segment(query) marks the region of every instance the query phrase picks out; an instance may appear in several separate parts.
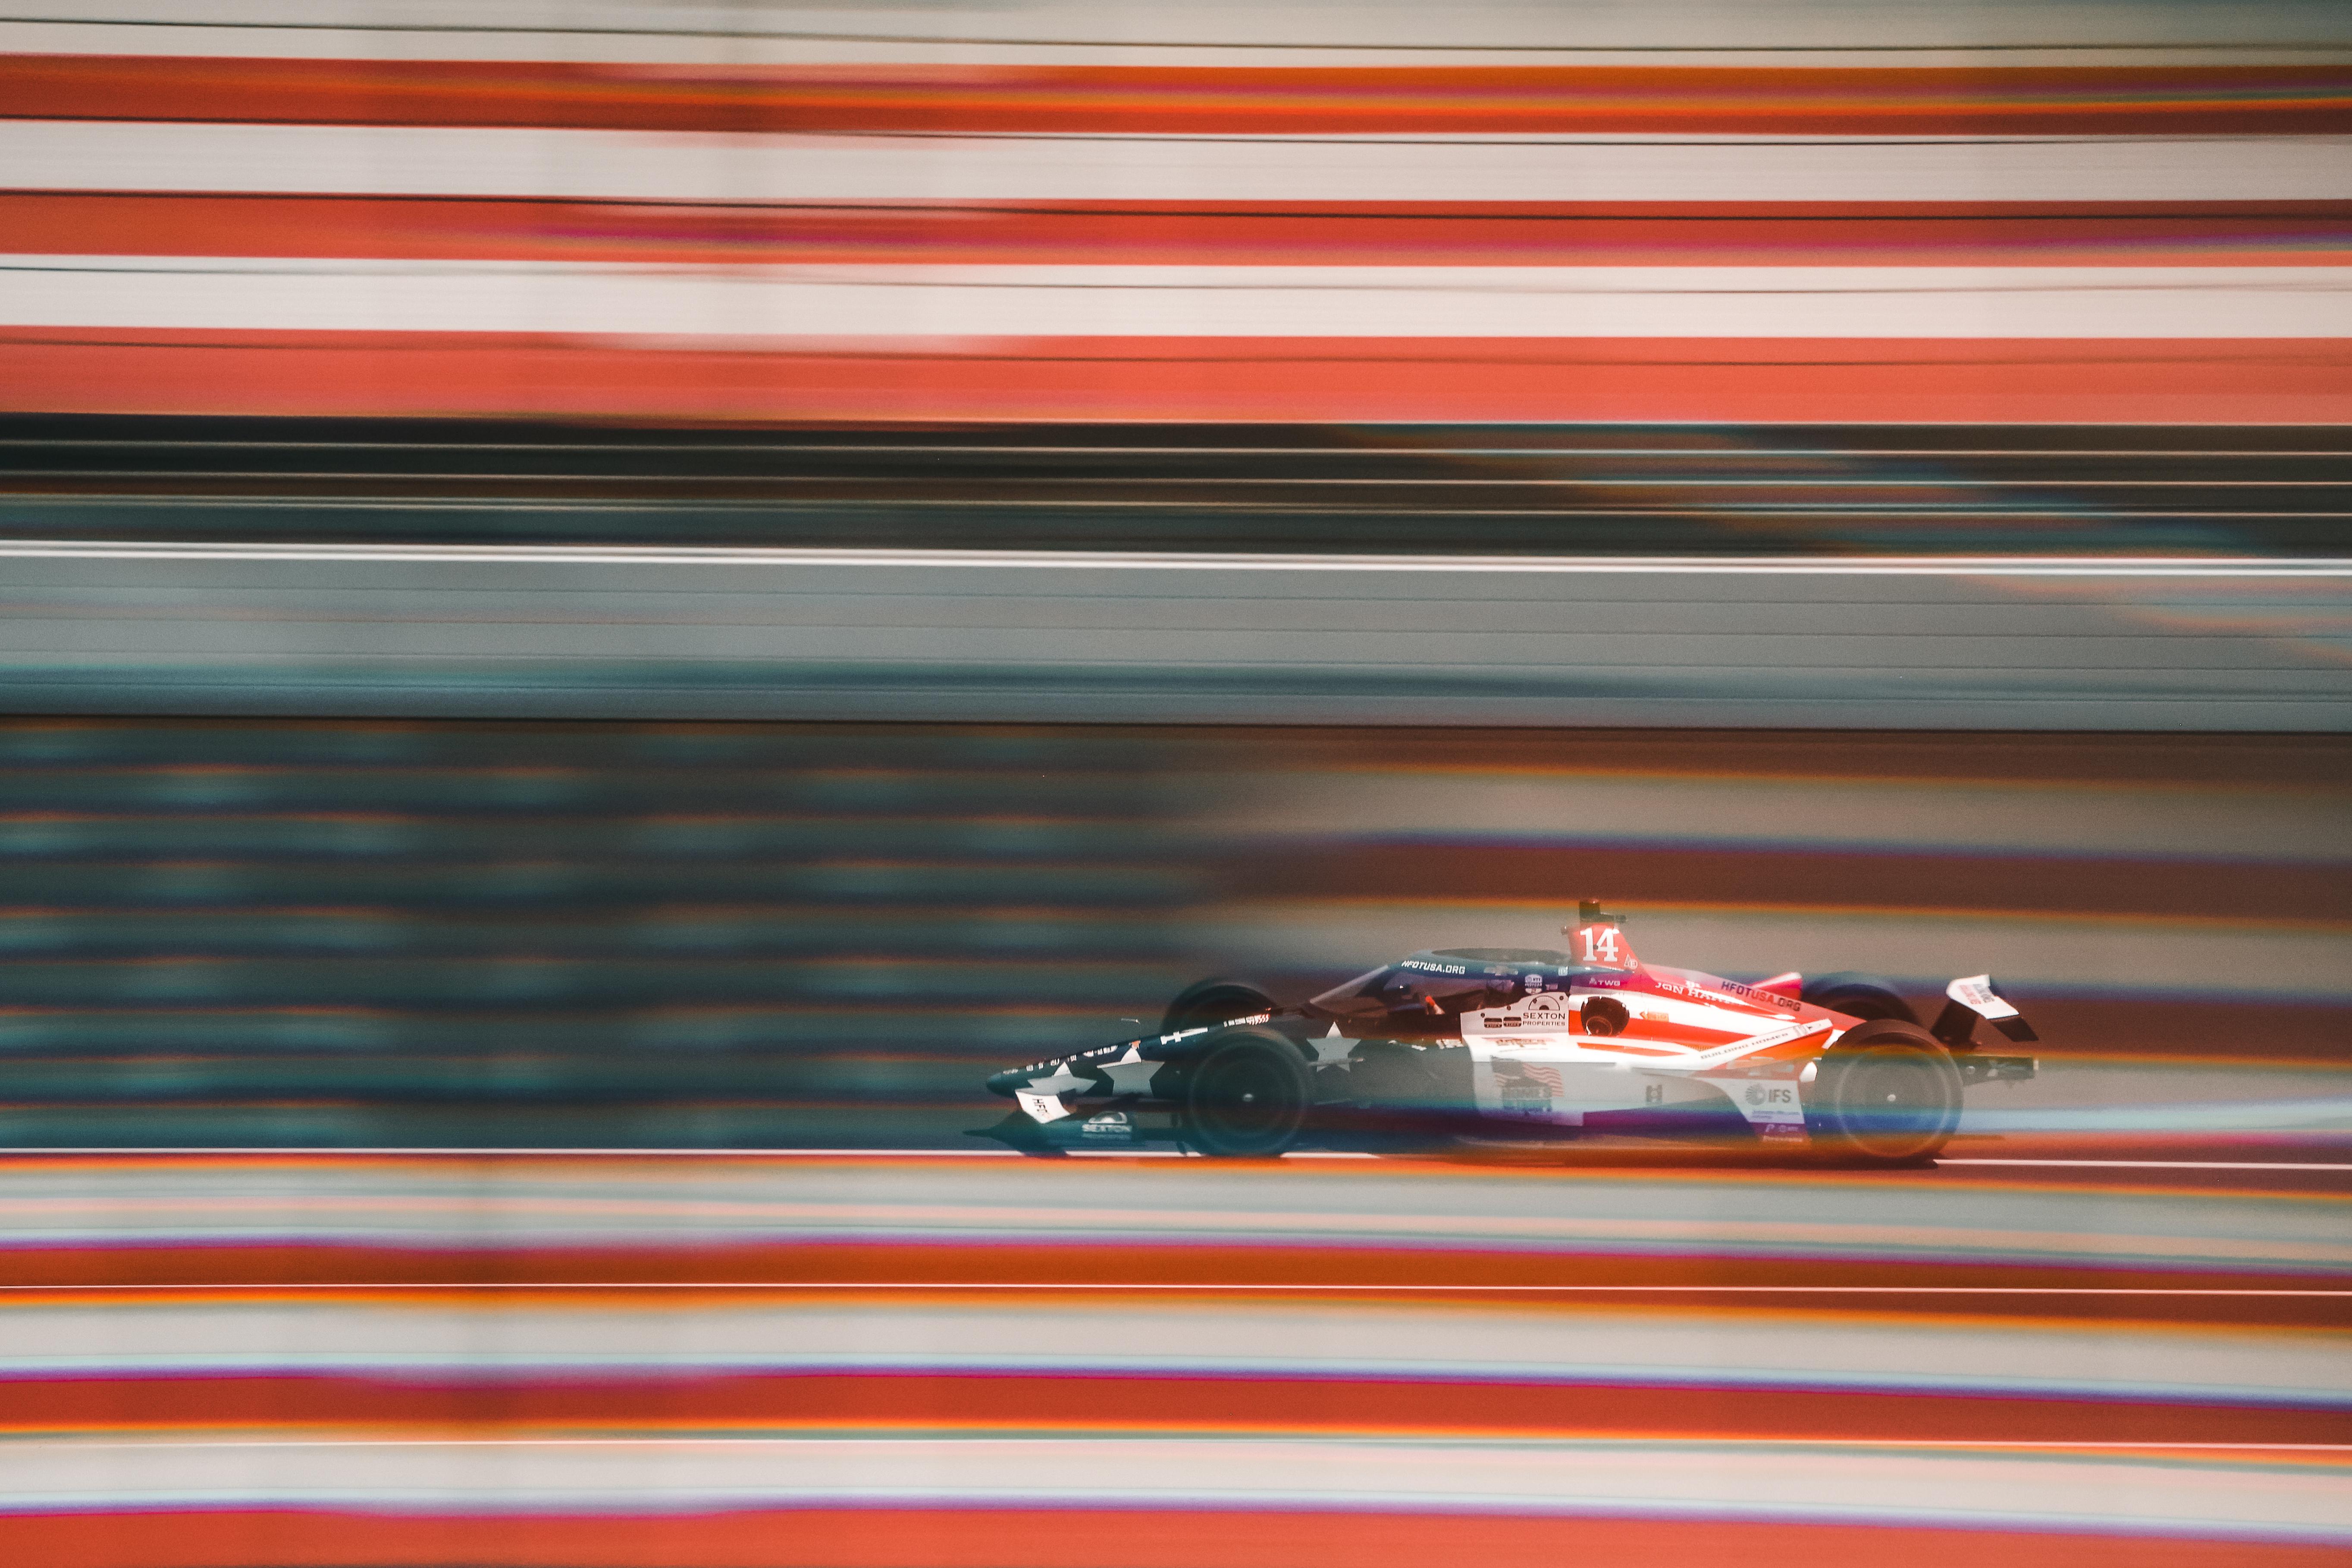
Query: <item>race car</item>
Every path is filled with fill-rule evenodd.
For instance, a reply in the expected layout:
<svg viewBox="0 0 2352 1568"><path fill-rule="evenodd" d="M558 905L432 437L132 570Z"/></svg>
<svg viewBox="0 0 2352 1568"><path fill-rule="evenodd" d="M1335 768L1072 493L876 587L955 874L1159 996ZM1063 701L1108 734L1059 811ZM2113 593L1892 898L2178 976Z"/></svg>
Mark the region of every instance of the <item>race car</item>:
<svg viewBox="0 0 2352 1568"><path fill-rule="evenodd" d="M2038 1038L1987 973L1951 981L1941 1014L1926 1028L1891 984L1861 974L1780 975L1749 984L1637 960L1620 917L1583 901L1567 951L1469 948L1420 952L1288 1007L1245 982L1202 981L1170 1004L1159 1033L996 1073L987 1087L1019 1108L982 1134L1035 1155L1163 1143L1211 1157L1272 1158L1305 1142L1381 1151L1454 1140L1546 1142L1609 1137L1693 1139L1886 1166L1930 1162L1956 1131L1965 1086L2034 1077L2034 1058L1978 1053L1974 1037L1980 1024L2018 1043Z"/></svg>

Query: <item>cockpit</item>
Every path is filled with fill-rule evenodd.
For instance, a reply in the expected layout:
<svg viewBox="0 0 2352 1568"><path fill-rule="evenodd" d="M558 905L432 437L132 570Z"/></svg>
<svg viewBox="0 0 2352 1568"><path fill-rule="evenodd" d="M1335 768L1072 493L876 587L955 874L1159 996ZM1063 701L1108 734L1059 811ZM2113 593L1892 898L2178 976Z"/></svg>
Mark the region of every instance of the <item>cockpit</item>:
<svg viewBox="0 0 2352 1568"><path fill-rule="evenodd" d="M1412 1037L1454 1033L1451 1021L1465 1012L1512 1004L1537 991L1566 991L1572 977L1586 972L1563 952L1549 950L1466 949L1427 951L1370 972L1310 1000L1306 1010L1337 1023L1342 1034L1353 1037Z"/></svg>

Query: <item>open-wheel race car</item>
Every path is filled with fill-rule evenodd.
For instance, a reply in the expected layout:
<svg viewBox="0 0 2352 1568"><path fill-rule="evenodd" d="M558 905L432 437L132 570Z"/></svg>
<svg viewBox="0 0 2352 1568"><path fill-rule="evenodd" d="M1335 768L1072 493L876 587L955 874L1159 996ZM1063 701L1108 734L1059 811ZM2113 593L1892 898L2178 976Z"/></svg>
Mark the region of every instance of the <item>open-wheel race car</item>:
<svg viewBox="0 0 2352 1568"><path fill-rule="evenodd" d="M1417 952L1292 1006L1244 982L1205 981L1170 1004L1159 1033L1000 1072L987 1085L1020 1108L982 1134L1036 1154L1168 1143L1209 1156L1267 1158L1299 1145L1381 1150L1459 1141L1670 1138L1800 1152L1855 1163L1895 1165L1930 1161L1956 1131L1966 1086L2034 1077L2033 1058L1979 1054L1973 1047L1979 1024L2016 1042L2037 1037L1987 974L1951 981L1942 1012L1926 1027L1891 984L1861 974L1780 975L1750 984L1637 960L1619 918L1587 901L1567 934L1570 951L1454 948Z"/></svg>

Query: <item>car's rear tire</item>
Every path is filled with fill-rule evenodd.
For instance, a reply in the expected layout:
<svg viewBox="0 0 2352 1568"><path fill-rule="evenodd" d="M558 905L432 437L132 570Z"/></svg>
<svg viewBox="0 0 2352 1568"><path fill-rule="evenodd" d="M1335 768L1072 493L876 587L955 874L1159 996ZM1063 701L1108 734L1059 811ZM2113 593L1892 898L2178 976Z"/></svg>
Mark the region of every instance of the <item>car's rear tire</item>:
<svg viewBox="0 0 2352 1568"><path fill-rule="evenodd" d="M1270 1158L1281 1154L1298 1138L1310 1105L1309 1073L1297 1047L1277 1032L1257 1027L1240 1027L1214 1036L1202 1056L1186 1068L1181 1093L1181 1131L1184 1142L1202 1154L1228 1158Z"/></svg>
<svg viewBox="0 0 2352 1568"><path fill-rule="evenodd" d="M1822 1058L1806 1098L1807 1123L1816 1146L1839 1158L1876 1165L1903 1165L1932 1160L1957 1130L1961 1108L1962 1078L1944 1046L1923 1029L1895 1019L1859 1024Z"/></svg>
<svg viewBox="0 0 2352 1568"><path fill-rule="evenodd" d="M1275 1011L1276 1004L1264 991L1248 983L1227 979L1208 979L1186 988L1167 1005L1160 1025L1161 1034L1172 1034Z"/></svg>
<svg viewBox="0 0 2352 1568"><path fill-rule="evenodd" d="M1801 1001L1864 1020L1889 1019L1916 1026L1920 1021L1909 1004L1884 978L1848 972L1820 975L1808 980L1801 988Z"/></svg>

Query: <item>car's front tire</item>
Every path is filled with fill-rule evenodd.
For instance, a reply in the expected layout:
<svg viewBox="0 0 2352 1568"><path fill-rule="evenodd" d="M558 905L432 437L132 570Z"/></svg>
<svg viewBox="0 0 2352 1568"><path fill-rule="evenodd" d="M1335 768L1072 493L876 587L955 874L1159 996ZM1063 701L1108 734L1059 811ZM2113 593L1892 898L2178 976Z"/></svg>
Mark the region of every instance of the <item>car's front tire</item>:
<svg viewBox="0 0 2352 1568"><path fill-rule="evenodd" d="M1957 1131L1961 1109L1962 1078L1945 1047L1924 1029L1894 1019L1859 1024L1820 1060L1807 1100L1807 1121L1815 1145L1836 1156L1874 1165L1903 1165L1932 1159Z"/></svg>
<svg viewBox="0 0 2352 1568"><path fill-rule="evenodd" d="M1228 1158L1272 1158L1296 1142L1310 1106L1309 1074L1297 1047L1283 1036L1266 1028L1244 1027L1223 1032L1186 1070L1181 1097L1182 1141L1202 1154Z"/></svg>

